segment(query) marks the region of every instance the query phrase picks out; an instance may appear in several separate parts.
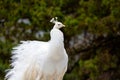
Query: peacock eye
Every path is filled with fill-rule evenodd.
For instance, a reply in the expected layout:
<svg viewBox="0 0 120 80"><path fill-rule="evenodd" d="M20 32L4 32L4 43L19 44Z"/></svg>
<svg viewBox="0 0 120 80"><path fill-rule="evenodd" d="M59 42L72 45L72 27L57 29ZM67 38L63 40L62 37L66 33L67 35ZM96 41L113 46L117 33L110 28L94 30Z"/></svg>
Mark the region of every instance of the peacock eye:
<svg viewBox="0 0 120 80"><path fill-rule="evenodd" d="M58 24L59 27L61 24Z"/></svg>

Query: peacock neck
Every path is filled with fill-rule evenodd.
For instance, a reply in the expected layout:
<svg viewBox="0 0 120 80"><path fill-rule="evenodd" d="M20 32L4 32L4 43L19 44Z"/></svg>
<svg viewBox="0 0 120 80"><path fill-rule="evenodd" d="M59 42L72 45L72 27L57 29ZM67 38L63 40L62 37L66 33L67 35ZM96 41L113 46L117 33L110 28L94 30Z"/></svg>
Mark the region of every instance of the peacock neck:
<svg viewBox="0 0 120 80"><path fill-rule="evenodd" d="M55 28L53 28L50 33L50 37L51 37L50 41L55 44L59 45L60 43L62 46L64 39L63 34L59 29Z"/></svg>
<svg viewBox="0 0 120 80"><path fill-rule="evenodd" d="M59 29L53 28L50 33L51 38L50 41L50 48L49 48L51 53L49 57L50 57L50 59L58 60L62 58L64 55L64 45L63 40L64 42L63 34Z"/></svg>

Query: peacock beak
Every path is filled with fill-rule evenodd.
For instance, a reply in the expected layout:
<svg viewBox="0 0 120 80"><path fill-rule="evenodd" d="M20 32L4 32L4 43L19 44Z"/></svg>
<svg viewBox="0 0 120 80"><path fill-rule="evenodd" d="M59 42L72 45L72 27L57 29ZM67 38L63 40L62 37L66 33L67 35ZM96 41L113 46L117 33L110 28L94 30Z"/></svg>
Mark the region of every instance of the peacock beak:
<svg viewBox="0 0 120 80"><path fill-rule="evenodd" d="M65 25L62 26L65 27Z"/></svg>

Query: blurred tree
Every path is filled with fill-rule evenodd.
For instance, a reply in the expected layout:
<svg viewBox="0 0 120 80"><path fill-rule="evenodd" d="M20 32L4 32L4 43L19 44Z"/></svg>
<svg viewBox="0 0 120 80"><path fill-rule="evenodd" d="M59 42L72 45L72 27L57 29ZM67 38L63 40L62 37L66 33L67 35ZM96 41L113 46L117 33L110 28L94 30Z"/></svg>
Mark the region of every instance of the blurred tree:
<svg viewBox="0 0 120 80"><path fill-rule="evenodd" d="M3 80L5 73L5 68L6 70L9 66L9 62L11 54L12 47L17 45L18 44L20 40L42 40L46 41L49 40L49 32L53 25L53 24L49 23L49 20L53 17L58 16L58 19L63 22L66 26L67 27L62 30L64 32L65 36L65 46L67 50L69 57L69 64L68 71L65 76L64 80L120 80L120 63L119 65L120 59L120 48L120 13L119 15L120 9L120 0L58 0L6 0L1 0L0 3L0 80Z"/></svg>

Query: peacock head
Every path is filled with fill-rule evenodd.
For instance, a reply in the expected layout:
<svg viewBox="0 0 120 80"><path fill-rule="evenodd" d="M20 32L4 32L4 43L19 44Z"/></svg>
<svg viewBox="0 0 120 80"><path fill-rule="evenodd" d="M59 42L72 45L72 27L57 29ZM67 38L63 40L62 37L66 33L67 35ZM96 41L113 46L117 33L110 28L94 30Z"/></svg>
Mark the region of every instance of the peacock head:
<svg viewBox="0 0 120 80"><path fill-rule="evenodd" d="M58 17L53 18L49 21L55 24L54 27L55 28L59 29L63 27L65 27L65 25L58 21L57 18Z"/></svg>

